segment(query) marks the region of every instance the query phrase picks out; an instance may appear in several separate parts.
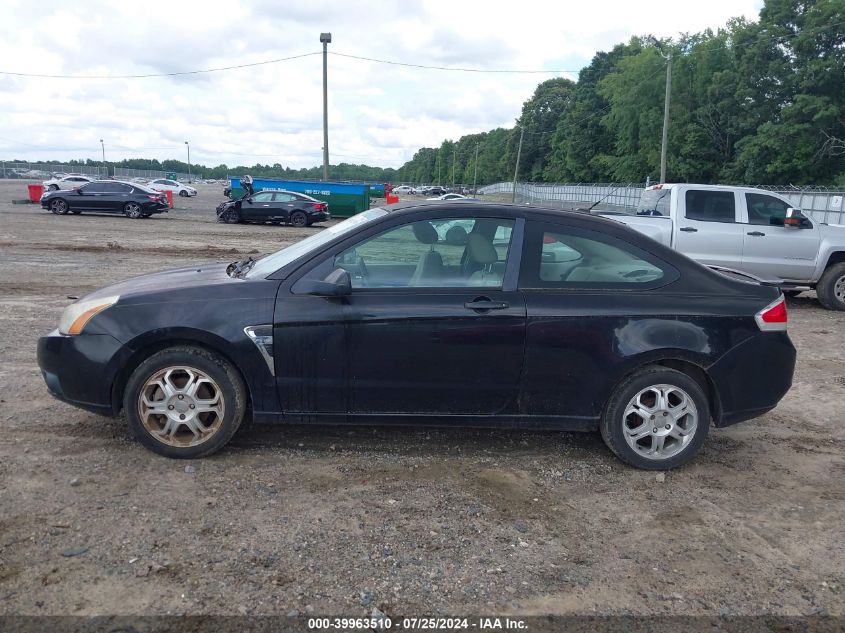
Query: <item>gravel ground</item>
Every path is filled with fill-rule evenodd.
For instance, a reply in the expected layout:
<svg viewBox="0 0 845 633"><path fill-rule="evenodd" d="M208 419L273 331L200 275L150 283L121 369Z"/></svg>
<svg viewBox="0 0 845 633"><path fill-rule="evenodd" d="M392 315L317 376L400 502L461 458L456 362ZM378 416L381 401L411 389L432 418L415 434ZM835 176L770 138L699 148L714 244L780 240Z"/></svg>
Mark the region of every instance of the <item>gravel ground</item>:
<svg viewBox="0 0 845 633"><path fill-rule="evenodd" d="M219 455L189 463L160 458L128 439L124 421L97 417L50 398L35 363L36 338L54 328L68 299L122 278L209 259L232 260L252 252L266 253L320 229L216 225L213 209L221 198L220 187L201 186L197 199L177 199L174 212L138 222L115 216L55 216L33 205L12 205L11 199L26 197L23 182L2 181L0 191L0 614L325 614L367 616L375 607L388 614L576 614L777 615L845 614L844 444L845 314L821 310L811 294L790 300L790 332L800 354L793 388L777 409L757 420L711 433L702 453L691 465L663 476L629 469L612 457L597 435L508 431L299 426L246 429Z"/></svg>

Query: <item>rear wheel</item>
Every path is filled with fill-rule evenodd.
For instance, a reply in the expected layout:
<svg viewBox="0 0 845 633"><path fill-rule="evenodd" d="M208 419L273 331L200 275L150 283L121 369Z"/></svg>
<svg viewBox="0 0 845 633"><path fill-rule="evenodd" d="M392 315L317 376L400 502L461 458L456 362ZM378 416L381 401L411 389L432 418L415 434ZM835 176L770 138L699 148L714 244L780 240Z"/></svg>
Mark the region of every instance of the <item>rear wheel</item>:
<svg viewBox="0 0 845 633"><path fill-rule="evenodd" d="M816 287L817 295L820 302L826 309L842 311L845 310L845 261L828 267L823 274Z"/></svg>
<svg viewBox="0 0 845 633"><path fill-rule="evenodd" d="M65 200L58 198L60 199L55 199L50 202L49 207L52 213L59 215L60 214L68 214L68 206Z"/></svg>
<svg viewBox="0 0 845 633"><path fill-rule="evenodd" d="M651 470L666 470L683 465L695 455L705 440L709 430L710 416L708 401L703 388L696 380L679 371L655 366L635 373L618 386L611 397L600 425L601 434L608 447L622 460L634 467Z"/></svg>
<svg viewBox="0 0 845 633"><path fill-rule="evenodd" d="M195 458L207 456L222 448L237 431L243 420L246 409L246 389L238 373L230 363L207 350L186 346L178 346L158 352L139 365L131 375L124 393L124 408L130 429L135 437L150 450L170 458Z"/></svg>
<svg viewBox="0 0 845 633"><path fill-rule="evenodd" d="M132 219L138 219L142 217L142 211L141 207L138 203L132 202L128 202L124 207L124 212L126 216Z"/></svg>
<svg viewBox="0 0 845 633"><path fill-rule="evenodd" d="M290 221L293 226L298 227L304 227L308 225L307 217L305 213L301 211L294 211L290 216Z"/></svg>

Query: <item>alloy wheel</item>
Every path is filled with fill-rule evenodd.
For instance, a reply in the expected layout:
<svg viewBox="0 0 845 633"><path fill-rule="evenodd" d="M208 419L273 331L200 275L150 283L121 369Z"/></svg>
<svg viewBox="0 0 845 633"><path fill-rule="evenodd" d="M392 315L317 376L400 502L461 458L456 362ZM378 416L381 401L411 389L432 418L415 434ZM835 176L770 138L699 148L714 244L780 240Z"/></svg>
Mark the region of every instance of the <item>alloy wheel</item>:
<svg viewBox="0 0 845 633"><path fill-rule="evenodd" d="M50 204L50 209L52 213L57 214L67 214L67 204L64 200L59 199L53 200Z"/></svg>
<svg viewBox="0 0 845 633"><path fill-rule="evenodd" d="M126 203L125 209L125 213L129 218L136 219L140 218L142 213L140 205L134 202Z"/></svg>
<svg viewBox="0 0 845 633"><path fill-rule="evenodd" d="M185 366L170 366L156 372L145 383L138 396L138 413L142 424L152 437L166 445L177 447L192 447L208 441L219 429L223 422L225 411L225 402L221 388L211 377L196 368Z"/></svg>
<svg viewBox="0 0 845 633"><path fill-rule="evenodd" d="M835 281L833 289L833 293L837 300L845 305L845 275L843 275Z"/></svg>
<svg viewBox="0 0 845 633"><path fill-rule="evenodd" d="M641 456L651 460L662 460L670 458L680 453L690 444L698 425L698 412L693 398L681 388L667 384L657 384L642 389L630 400L623 413L623 434L629 447Z"/></svg>

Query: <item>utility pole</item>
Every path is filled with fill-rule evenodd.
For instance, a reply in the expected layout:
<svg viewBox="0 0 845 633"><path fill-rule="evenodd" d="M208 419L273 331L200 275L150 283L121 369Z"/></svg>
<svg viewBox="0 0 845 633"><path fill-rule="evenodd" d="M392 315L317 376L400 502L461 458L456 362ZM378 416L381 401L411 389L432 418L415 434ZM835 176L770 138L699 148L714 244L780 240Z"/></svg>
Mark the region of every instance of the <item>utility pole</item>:
<svg viewBox="0 0 845 633"><path fill-rule="evenodd" d="M475 156L474 174L473 183L473 190L471 194L476 195L477 185L478 156L480 143L477 143L476 147Z"/></svg>
<svg viewBox="0 0 845 633"><path fill-rule="evenodd" d="M441 165L440 160L440 155L439 148L436 153L437 175L437 183L436 183L439 187L440 183L440 169Z"/></svg>
<svg viewBox="0 0 845 633"><path fill-rule="evenodd" d="M101 146L102 152L102 162L104 171L106 172L105 175L109 175L106 167L105 156L104 147L104 143L103 139L100 139Z"/></svg>
<svg viewBox="0 0 845 633"><path fill-rule="evenodd" d="M324 138L323 145L323 180L328 182L329 159L328 136L327 92L327 44L332 42L331 33L320 33L320 41L323 46L323 134Z"/></svg>
<svg viewBox="0 0 845 633"><path fill-rule="evenodd" d="M457 148L457 143L454 148L453 155L452 178L452 187L454 188L456 184L456 179L455 174L456 170Z"/></svg>
<svg viewBox="0 0 845 633"><path fill-rule="evenodd" d="M189 184L191 181L191 169L190 152L190 148L189 141L184 141L184 142L187 148L187 152L188 174L188 178Z"/></svg>
<svg viewBox="0 0 845 633"><path fill-rule="evenodd" d="M661 154L660 177L660 183L666 183L667 148L668 142L668 133L670 106L671 92L672 68L672 57L671 53L666 57L667 61L667 69L665 91L664 113L663 124Z"/></svg>
<svg viewBox="0 0 845 633"><path fill-rule="evenodd" d="M512 199L512 203L515 203L516 199L516 193L517 179L522 146L524 133L524 128L521 127L520 137L519 142L514 174L513 186Z"/></svg>

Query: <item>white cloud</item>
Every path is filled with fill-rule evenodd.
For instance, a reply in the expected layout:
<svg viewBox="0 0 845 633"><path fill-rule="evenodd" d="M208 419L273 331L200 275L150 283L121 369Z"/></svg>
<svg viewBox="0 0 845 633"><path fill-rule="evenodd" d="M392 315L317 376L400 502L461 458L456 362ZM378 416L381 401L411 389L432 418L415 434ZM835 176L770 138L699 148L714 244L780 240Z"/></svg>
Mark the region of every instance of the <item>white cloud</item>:
<svg viewBox="0 0 845 633"><path fill-rule="evenodd" d="M162 73L251 63L320 50L319 32L332 31L330 51L420 64L476 68L549 69L579 70L595 54L635 35L669 36L723 26L729 18L740 15L755 19L761 0L713 0L707 4L658 0L575 3L415 0L401 3L373 0L360 2L248 0L242 3L149 1L143 5L90 0L81 5L55 1L9 0L0 32L0 70L48 74L98 75ZM316 55L292 61L224 72L167 78L113 80L24 78L0 75L0 153L4 158L63 159L100 156L99 138L105 139L107 157L185 158L184 140L190 140L192 161L205 164L278 163L293 167L312 166L322 162L322 57ZM541 80L553 75L516 75L446 72L380 64L337 56L329 56L331 160L398 166L422 146L435 146L445 139L513 124L523 103Z"/></svg>

